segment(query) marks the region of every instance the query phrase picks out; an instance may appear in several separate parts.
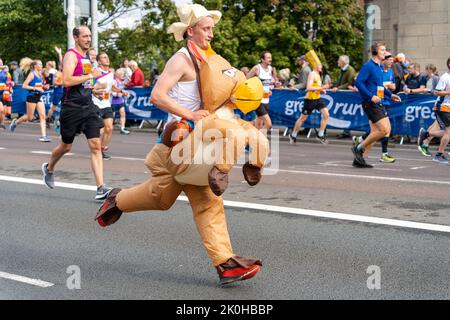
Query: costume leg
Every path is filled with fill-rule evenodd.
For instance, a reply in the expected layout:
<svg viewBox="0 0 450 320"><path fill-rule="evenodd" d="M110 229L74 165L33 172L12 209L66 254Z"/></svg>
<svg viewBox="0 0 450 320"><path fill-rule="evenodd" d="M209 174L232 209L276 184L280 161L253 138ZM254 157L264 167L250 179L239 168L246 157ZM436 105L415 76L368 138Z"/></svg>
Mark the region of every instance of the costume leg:
<svg viewBox="0 0 450 320"><path fill-rule="evenodd" d="M182 186L176 182L166 168L168 158L170 153L170 149L164 145L158 143L147 156L145 163L152 173L153 176L145 182L132 188L123 190L118 193L116 199L117 207L124 212L129 212L149 210L168 210L173 204L182 190Z"/></svg>
<svg viewBox="0 0 450 320"><path fill-rule="evenodd" d="M214 266L216 267L227 261L234 256L228 232L223 202L222 198L214 195L209 186L202 186L184 185L183 190L187 196L191 205L196 226L207 252L211 259Z"/></svg>

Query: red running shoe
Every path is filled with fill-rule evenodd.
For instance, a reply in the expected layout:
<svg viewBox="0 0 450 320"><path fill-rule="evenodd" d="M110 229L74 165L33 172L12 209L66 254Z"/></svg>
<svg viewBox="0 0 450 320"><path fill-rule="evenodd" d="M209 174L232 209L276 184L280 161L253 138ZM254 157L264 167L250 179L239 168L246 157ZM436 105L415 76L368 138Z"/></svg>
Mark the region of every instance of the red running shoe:
<svg viewBox="0 0 450 320"><path fill-rule="evenodd" d="M260 267L262 264L260 260L239 257L235 256L236 257L231 258L225 263L218 266L217 269L219 276L220 281L220 285L224 285L232 283L249 279L253 277L260 271Z"/></svg>
<svg viewBox="0 0 450 320"><path fill-rule="evenodd" d="M110 191L108 196L99 209L95 218L101 227L106 227L114 223L121 218L122 212L116 205L116 201L115 201L117 194L122 190L119 188L115 188Z"/></svg>

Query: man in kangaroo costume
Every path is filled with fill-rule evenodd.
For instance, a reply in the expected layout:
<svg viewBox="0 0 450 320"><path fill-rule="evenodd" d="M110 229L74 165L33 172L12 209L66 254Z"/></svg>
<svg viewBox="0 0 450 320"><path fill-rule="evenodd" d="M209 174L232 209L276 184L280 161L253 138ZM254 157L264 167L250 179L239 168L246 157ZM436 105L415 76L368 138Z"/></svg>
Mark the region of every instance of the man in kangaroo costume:
<svg viewBox="0 0 450 320"><path fill-rule="evenodd" d="M129 189L113 189L97 213L96 220L103 227L113 224L125 213L148 210L168 210L183 190L189 200L197 228L209 256L219 275L221 285L252 278L259 272L262 264L260 260L236 256L233 251L229 237L223 203L221 195L228 184L228 173L242 151L240 145L250 144L256 154L254 163L244 165L244 176L250 185L258 183L261 178L261 170L267 158L268 150L268 140L260 133L254 131L250 124L235 120L228 111L241 103L246 106L254 100L256 107L260 102L262 91L254 83L240 80L240 74L229 68L222 69L231 88L230 92L224 91L225 96L220 97L212 93L218 90L201 78L201 70L210 57L216 56L210 45L213 35L213 29L222 16L220 11L209 11L201 5L182 5L177 11L180 21L171 25L167 31L174 34L176 42L187 38L187 44L171 57L154 88L152 94L152 103L169 113L168 122L160 140L146 157L145 164L152 173L152 177L144 183ZM224 148L234 150L231 155L221 155L214 165L185 163L194 159L195 151L188 154L180 149L198 143L216 143L221 142L238 141L238 147ZM195 138L201 129L216 129L223 134L219 139L204 138L204 132ZM182 140L179 144L179 129L184 126L190 134L182 134ZM190 183L195 175L207 177L196 183ZM173 153L178 153L183 161L179 163L174 160ZM212 115L208 110L215 111ZM236 129L241 129L237 135Z"/></svg>

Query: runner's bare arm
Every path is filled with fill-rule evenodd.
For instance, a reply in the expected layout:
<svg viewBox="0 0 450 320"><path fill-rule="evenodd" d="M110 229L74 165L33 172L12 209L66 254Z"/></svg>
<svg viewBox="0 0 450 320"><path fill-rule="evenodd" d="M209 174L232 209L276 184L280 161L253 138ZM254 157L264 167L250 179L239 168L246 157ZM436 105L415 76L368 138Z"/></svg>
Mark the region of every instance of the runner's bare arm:
<svg viewBox="0 0 450 320"><path fill-rule="evenodd" d="M74 71L77 65L77 58L74 52L68 52L64 58L63 63L63 83L65 87L70 87L78 85L87 81L90 79L90 75L73 76ZM96 68L92 73L92 78L98 78L100 75L100 71Z"/></svg>
<svg viewBox="0 0 450 320"><path fill-rule="evenodd" d="M177 102L168 96L169 92L176 84L178 82L189 73L190 67L187 63L187 61L183 54L176 54L169 60L164 69L152 92L151 99L151 103L163 110L178 116L184 119L190 120L195 122L210 114L205 110L201 110L194 112L182 107L176 103Z"/></svg>
<svg viewBox="0 0 450 320"><path fill-rule="evenodd" d="M254 66L247 75L247 79L249 79L256 76L259 76L259 68L256 66Z"/></svg>

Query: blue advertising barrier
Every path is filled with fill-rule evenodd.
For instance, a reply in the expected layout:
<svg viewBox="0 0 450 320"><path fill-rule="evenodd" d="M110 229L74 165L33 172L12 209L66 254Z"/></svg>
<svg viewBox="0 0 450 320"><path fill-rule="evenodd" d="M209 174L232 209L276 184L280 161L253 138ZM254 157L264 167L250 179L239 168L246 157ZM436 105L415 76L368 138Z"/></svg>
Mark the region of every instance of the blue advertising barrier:
<svg viewBox="0 0 450 320"><path fill-rule="evenodd" d="M133 88L127 90L130 94L126 103L126 118L134 120L167 120L167 113L157 108L152 104L150 103L151 89L149 88ZM27 90L25 90L21 87L14 87L12 110L13 113L26 113L26 102ZM47 110L51 107L52 101L53 90L43 92L42 98ZM58 115L58 110L53 114Z"/></svg>
<svg viewBox="0 0 450 320"><path fill-rule="evenodd" d="M411 94L413 95L400 94L402 101L401 103L393 103L387 108L392 127L392 134L416 136L421 127L427 128L435 120L435 116L433 112L433 107L436 100L436 96L425 94ZM322 95L322 99L328 107L330 116L328 122L328 128L345 129L361 131L370 131L367 117L363 111L360 94L349 91L339 91L335 93L328 91L326 95ZM304 102L305 91L290 90L274 90L270 102L270 116L274 125L279 126L293 127L303 108ZM314 111L312 115L305 121L304 127L311 128L319 128L321 116L318 111Z"/></svg>
<svg viewBox="0 0 450 320"><path fill-rule="evenodd" d="M433 108L436 99L433 95L419 94L406 95L401 93L402 103L393 103L388 109L393 134L416 136L421 127L428 127L435 119ZM322 98L329 109L330 117L328 123L329 128L363 131L369 131L368 119L363 111L359 94L349 91L339 91L335 93L328 91ZM275 126L293 127L303 108L305 91L289 90L274 90L271 97L269 110L272 121ZM150 103L151 88L131 88L126 107L126 113L127 119L142 120L167 120L167 114ZM12 112L19 113L25 113L26 90L15 86L13 97ZM315 110L305 123L304 128L319 128L321 115ZM43 93L43 100L48 110L51 104L52 90Z"/></svg>

